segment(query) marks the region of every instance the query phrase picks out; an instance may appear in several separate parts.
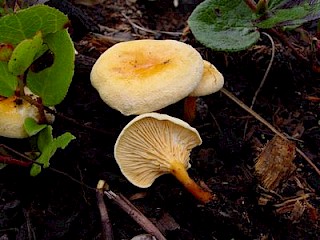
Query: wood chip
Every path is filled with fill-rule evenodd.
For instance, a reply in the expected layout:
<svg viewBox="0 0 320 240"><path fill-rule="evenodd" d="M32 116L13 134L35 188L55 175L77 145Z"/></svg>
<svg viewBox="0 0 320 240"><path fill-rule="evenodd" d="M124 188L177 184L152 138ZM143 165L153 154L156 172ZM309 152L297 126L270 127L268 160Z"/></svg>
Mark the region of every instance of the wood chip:
<svg viewBox="0 0 320 240"><path fill-rule="evenodd" d="M296 168L293 162L295 155L295 143L291 141L282 138L278 136L276 136L267 143L264 149L260 154L255 164L255 171L258 176L260 180L261 185L265 188L269 190L275 190L279 185L283 181L287 180L288 176L291 175Z"/></svg>

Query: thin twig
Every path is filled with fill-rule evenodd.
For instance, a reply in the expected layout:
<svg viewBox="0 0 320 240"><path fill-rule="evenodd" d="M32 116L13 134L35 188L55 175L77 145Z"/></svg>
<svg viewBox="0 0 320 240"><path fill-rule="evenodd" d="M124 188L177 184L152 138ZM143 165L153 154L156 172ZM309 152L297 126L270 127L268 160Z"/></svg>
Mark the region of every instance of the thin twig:
<svg viewBox="0 0 320 240"><path fill-rule="evenodd" d="M271 43L272 47L272 52L270 61L263 77L257 90L256 91L252 100L250 108L253 108L253 106L256 100L257 96L261 90L261 89L264 84L269 73L274 60L275 52L275 45L273 40L271 36L268 34L264 32L261 33L265 35L269 38L269 39Z"/></svg>
<svg viewBox="0 0 320 240"><path fill-rule="evenodd" d="M249 113L266 126L273 132L282 138L286 140L287 140L287 138L284 134L280 132L273 126L258 114L256 112L246 105L240 100L225 88L222 88L220 91L232 100ZM296 147L296 151L300 154L302 158L306 160L309 164L316 172L320 177L320 171L317 167L307 155L302 152L303 151Z"/></svg>
<svg viewBox="0 0 320 240"><path fill-rule="evenodd" d="M157 227L144 215L127 199L122 195L120 194L116 194L110 190L108 191L104 191L104 193L108 198L112 200L123 210L134 220L147 232L151 234L157 238L159 240L166 240L166 239Z"/></svg>
<svg viewBox="0 0 320 240"><path fill-rule="evenodd" d="M270 61L263 77L258 88L255 92L254 96L252 100L250 108L252 109L255 102L259 93L261 90L264 84L269 73L274 60L275 52L275 45L273 40L271 36L268 34L264 32L261 33L265 35L269 38L269 39L271 43L272 47L272 52ZM246 133L248 125L248 121L247 119L244 129L244 135L245 137Z"/></svg>
<svg viewBox="0 0 320 240"><path fill-rule="evenodd" d="M250 9L254 12L256 12L257 8L256 3L252 0L245 0L245 2Z"/></svg>
<svg viewBox="0 0 320 240"><path fill-rule="evenodd" d="M101 180L98 181L96 192L97 202L100 214L102 226L102 231L101 240L112 240L114 239L112 227L108 212L104 199L104 192L106 184L105 181Z"/></svg>
<svg viewBox="0 0 320 240"><path fill-rule="evenodd" d="M25 160L26 161L23 161L19 159L15 158L11 156L0 155L0 162L6 164L19 165L17 166L27 167L31 165L34 161L26 156L15 150L16 149L11 148L4 144L0 144L0 148L6 149L7 150L11 152Z"/></svg>
<svg viewBox="0 0 320 240"><path fill-rule="evenodd" d="M82 182L74 177L65 172L59 170L50 166L51 167L46 168L48 169L59 174L64 176L68 178L74 182L80 184L82 186L86 187L86 188L91 190L95 190L96 189L88 185L83 182ZM33 162L36 164L42 165L38 163L39 162Z"/></svg>

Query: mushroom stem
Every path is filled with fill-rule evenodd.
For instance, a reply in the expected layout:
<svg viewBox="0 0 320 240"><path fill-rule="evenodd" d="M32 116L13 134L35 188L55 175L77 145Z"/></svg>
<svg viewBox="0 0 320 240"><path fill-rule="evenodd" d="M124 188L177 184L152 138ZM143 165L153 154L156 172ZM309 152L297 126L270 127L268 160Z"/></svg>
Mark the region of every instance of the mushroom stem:
<svg viewBox="0 0 320 240"><path fill-rule="evenodd" d="M193 122L196 117L196 101L198 97L192 96L187 96L184 100L184 117L183 115L184 120L190 124Z"/></svg>
<svg viewBox="0 0 320 240"><path fill-rule="evenodd" d="M207 203L213 200L214 196L213 194L201 188L195 181L191 179L182 163L175 161L173 161L171 167L171 172L184 186L190 193L200 201L203 203Z"/></svg>

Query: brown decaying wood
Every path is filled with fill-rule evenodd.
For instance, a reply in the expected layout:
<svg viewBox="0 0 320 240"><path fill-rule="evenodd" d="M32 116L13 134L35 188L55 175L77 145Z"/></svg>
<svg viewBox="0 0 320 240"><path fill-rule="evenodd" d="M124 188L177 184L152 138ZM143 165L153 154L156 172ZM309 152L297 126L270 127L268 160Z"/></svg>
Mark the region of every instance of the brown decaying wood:
<svg viewBox="0 0 320 240"><path fill-rule="evenodd" d="M293 172L296 168L293 162L295 155L295 143L291 141L283 139L276 135L268 142L263 150L260 154L255 164L255 171L260 179L260 181L263 187L269 190L274 190L280 185L282 181L286 180Z"/></svg>

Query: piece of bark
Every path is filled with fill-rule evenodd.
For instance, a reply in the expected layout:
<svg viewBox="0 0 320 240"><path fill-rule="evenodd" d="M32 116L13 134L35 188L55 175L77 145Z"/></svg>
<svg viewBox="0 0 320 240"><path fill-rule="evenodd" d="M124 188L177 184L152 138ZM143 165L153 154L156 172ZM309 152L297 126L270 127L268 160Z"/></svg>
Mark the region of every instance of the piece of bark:
<svg viewBox="0 0 320 240"><path fill-rule="evenodd" d="M273 139L268 142L263 150L260 154L255 164L255 171L258 176L260 180L261 185L265 188L269 190L274 190L284 181L291 175L296 168L293 162L295 155L295 151L296 147L294 142L284 139L276 135Z"/></svg>

